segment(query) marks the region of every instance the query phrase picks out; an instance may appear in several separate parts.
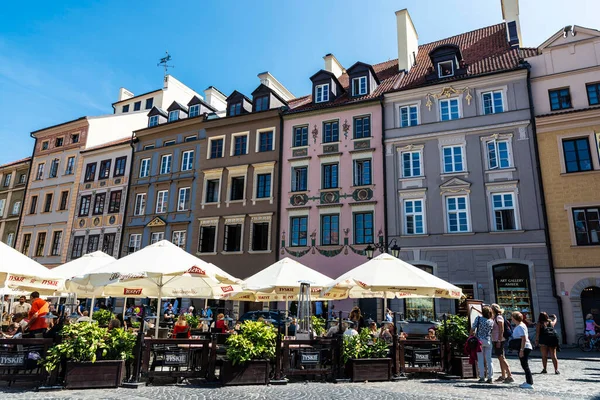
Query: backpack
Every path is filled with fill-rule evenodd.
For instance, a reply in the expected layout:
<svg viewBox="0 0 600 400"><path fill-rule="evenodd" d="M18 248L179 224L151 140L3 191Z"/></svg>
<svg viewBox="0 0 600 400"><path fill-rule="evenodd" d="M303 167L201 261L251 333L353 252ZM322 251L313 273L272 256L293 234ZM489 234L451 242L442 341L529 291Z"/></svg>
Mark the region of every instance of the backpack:
<svg viewBox="0 0 600 400"><path fill-rule="evenodd" d="M504 317L503 336L505 340L507 340L512 336L513 332L512 326L511 325L509 321L505 318Z"/></svg>
<svg viewBox="0 0 600 400"><path fill-rule="evenodd" d="M558 335L556 331L552 325L548 324L542 329L544 330L544 334L546 338L546 342L545 344L550 347L557 347L559 343L559 340Z"/></svg>

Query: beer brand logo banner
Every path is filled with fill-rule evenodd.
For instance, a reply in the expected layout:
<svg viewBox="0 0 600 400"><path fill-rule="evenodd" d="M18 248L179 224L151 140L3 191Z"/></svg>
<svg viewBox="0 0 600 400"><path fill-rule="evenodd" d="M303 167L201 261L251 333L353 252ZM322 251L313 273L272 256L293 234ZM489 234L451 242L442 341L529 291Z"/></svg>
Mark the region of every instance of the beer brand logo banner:
<svg viewBox="0 0 600 400"><path fill-rule="evenodd" d="M361 281L356 281L360 287L361 286L363 288L367 288L368 286L367 284Z"/></svg>
<svg viewBox="0 0 600 400"><path fill-rule="evenodd" d="M57 279L43 279L35 277L9 274L7 279L9 287L13 287L24 286L36 288L47 289L53 289L57 290L60 288L62 281Z"/></svg>
<svg viewBox="0 0 600 400"><path fill-rule="evenodd" d="M143 288L124 288L123 290L123 294L127 296L136 295L141 295L143 290Z"/></svg>
<svg viewBox="0 0 600 400"><path fill-rule="evenodd" d="M206 271L197 266L192 266L191 268L186 271L186 273L197 275L206 276Z"/></svg>
<svg viewBox="0 0 600 400"><path fill-rule="evenodd" d="M292 287L280 287L277 289L277 293L292 293L299 289L298 288Z"/></svg>
<svg viewBox="0 0 600 400"><path fill-rule="evenodd" d="M112 273L109 279L111 281L122 281L120 282L126 281L145 278L147 277L147 273L129 273L125 274L117 273Z"/></svg>
<svg viewBox="0 0 600 400"><path fill-rule="evenodd" d="M228 293L234 291L234 288L230 285L228 286L222 286L221 289L223 293Z"/></svg>

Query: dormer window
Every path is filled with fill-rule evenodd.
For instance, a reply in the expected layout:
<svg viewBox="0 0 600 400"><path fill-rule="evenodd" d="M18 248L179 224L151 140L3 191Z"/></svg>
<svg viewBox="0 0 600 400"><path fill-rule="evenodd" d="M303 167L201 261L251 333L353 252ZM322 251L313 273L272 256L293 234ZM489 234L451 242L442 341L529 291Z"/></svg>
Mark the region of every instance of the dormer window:
<svg viewBox="0 0 600 400"><path fill-rule="evenodd" d="M315 86L315 98L316 103L326 102L329 101L329 84L324 84L320 85Z"/></svg>
<svg viewBox="0 0 600 400"><path fill-rule="evenodd" d="M361 77L355 78L352 81L352 92L353 96L359 96L367 94L367 79L366 75Z"/></svg>
<svg viewBox="0 0 600 400"><path fill-rule="evenodd" d="M199 115L200 106L201 105L198 104L190 106L189 111L189 118L194 117Z"/></svg>
<svg viewBox="0 0 600 400"><path fill-rule="evenodd" d="M122 106L122 113L126 113L129 112L129 105L126 105Z"/></svg>
<svg viewBox="0 0 600 400"><path fill-rule="evenodd" d="M242 104L240 101L239 103L231 104L229 112L229 116L234 116L239 115L241 114Z"/></svg>
<svg viewBox="0 0 600 400"><path fill-rule="evenodd" d="M463 75L467 73L468 66L464 61L459 46L452 44L446 44L437 47L430 52L429 55L431 62L431 67L429 67L429 73L426 77L426 81L433 81L441 79L445 79Z"/></svg>
<svg viewBox="0 0 600 400"><path fill-rule="evenodd" d="M149 125L147 126L152 127L157 126L159 123L159 119L158 115L154 115L149 118Z"/></svg>
<svg viewBox="0 0 600 400"><path fill-rule="evenodd" d="M175 121L179 119L179 110L174 110L169 112L168 119L169 122Z"/></svg>
<svg viewBox="0 0 600 400"><path fill-rule="evenodd" d="M454 61L450 60L449 61L445 61L441 62L438 63L438 74L439 78L442 78L454 76Z"/></svg>
<svg viewBox="0 0 600 400"><path fill-rule="evenodd" d="M263 111L268 109L269 107L269 97L267 96L263 96L255 99L255 111Z"/></svg>

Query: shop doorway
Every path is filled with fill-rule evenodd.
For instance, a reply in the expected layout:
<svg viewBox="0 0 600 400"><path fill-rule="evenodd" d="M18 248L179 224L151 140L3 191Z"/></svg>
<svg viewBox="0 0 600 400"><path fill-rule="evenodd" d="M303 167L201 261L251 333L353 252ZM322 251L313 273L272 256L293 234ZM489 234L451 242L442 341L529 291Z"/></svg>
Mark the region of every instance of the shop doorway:
<svg viewBox="0 0 600 400"><path fill-rule="evenodd" d="M596 323L600 324L600 288L596 286L591 286L584 289L581 293L581 305L584 319L587 314L591 313L595 319Z"/></svg>

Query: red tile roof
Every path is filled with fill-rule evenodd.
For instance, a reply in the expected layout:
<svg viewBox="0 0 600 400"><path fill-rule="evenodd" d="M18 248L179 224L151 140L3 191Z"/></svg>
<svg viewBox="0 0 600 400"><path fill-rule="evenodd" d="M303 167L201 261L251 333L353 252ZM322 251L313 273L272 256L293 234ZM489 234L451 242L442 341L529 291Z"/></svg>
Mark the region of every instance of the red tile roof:
<svg viewBox="0 0 600 400"><path fill-rule="evenodd" d="M21 159L16 161L10 162L6 164L0 165L0 169L15 165L23 163L28 162L31 160L31 157L26 157L28 158Z"/></svg>
<svg viewBox="0 0 600 400"><path fill-rule="evenodd" d="M359 97L349 97L349 76L344 72L338 79L346 91L345 93L332 102L313 104L311 95L300 97L290 101L288 114L326 108L372 100L387 92L405 90L426 85L426 76L430 73L429 69L433 67L429 54L432 50L441 45L453 44L458 46L467 68L467 73L461 76L456 76L442 81L446 82L489 73L512 70L520 67L520 61L525 58L536 54L536 49L528 48L512 49L508 43L505 24L501 23L419 46L416 62L407 75L398 70L398 63L396 59L373 65L375 72L381 83L373 93ZM437 80L429 84L439 84L441 80Z"/></svg>

